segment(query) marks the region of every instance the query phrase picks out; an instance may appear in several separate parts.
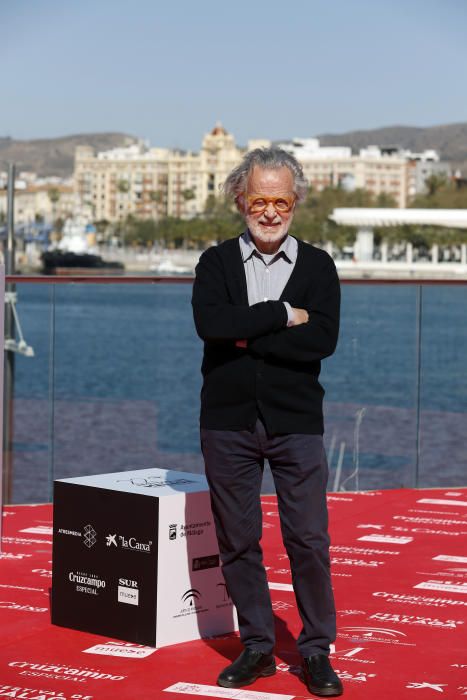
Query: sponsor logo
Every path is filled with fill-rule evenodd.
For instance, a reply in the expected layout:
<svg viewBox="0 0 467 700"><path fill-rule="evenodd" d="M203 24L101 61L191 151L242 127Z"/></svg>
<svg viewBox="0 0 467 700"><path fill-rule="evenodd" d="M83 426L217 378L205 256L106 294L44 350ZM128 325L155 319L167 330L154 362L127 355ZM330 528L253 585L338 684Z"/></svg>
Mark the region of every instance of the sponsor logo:
<svg viewBox="0 0 467 700"><path fill-rule="evenodd" d="M97 532L91 524L86 524L82 529L82 531L74 529L68 528L59 528L57 531L57 535L61 535L81 538L84 545L90 550L97 542Z"/></svg>
<svg viewBox="0 0 467 700"><path fill-rule="evenodd" d="M345 610L340 610L338 611L340 616L361 615L366 615L365 611L352 609L343 609Z"/></svg>
<svg viewBox="0 0 467 700"><path fill-rule="evenodd" d="M38 607L16 603L11 601L0 601L0 609L6 609L19 611L24 612L38 612L36 613L48 612L48 608L44 607Z"/></svg>
<svg viewBox="0 0 467 700"><path fill-rule="evenodd" d="M104 680L117 681L124 680L127 676L103 673L99 670L58 664L48 664L25 661L11 661L8 665L16 669L22 669L20 675L28 675L44 677L55 679L83 681L83 679Z"/></svg>
<svg viewBox="0 0 467 700"><path fill-rule="evenodd" d="M433 627L445 629L455 629L459 626L464 624L464 621L458 620L441 620L437 618L423 617L413 615L385 613L381 612L377 612L368 616L367 620L377 620L383 622L388 622L400 624L405 624L413 626L418 626Z"/></svg>
<svg viewBox="0 0 467 700"><path fill-rule="evenodd" d="M168 486L196 483L196 481L184 478L166 479L160 476L149 476L145 478L141 477L135 477L128 479L117 480L117 483L127 482L134 486L148 488L158 488Z"/></svg>
<svg viewBox="0 0 467 700"><path fill-rule="evenodd" d="M431 518L411 516L403 516L397 515L392 517L395 520L401 520L407 522L423 524L427 524L450 525L454 524L457 525L466 525L465 521L461 520L446 519L440 518Z"/></svg>
<svg viewBox="0 0 467 700"><path fill-rule="evenodd" d="M401 639L407 636L406 634L400 631L386 628L368 627L342 627L337 636L340 638L346 638L356 642L371 642L395 645L416 646L415 644L401 641Z"/></svg>
<svg viewBox="0 0 467 700"><path fill-rule="evenodd" d="M48 540L33 538L28 538L8 536L2 537L2 542L6 544L23 544L27 545L32 544L45 544L50 545L52 540Z"/></svg>
<svg viewBox="0 0 467 700"><path fill-rule="evenodd" d="M379 566L384 564L385 562L373 560L366 561L366 560L347 558L336 557L332 557L331 563L335 565L345 565L361 567L371 567L375 568Z"/></svg>
<svg viewBox="0 0 467 700"><path fill-rule="evenodd" d="M413 587L419 589L436 590L456 593L467 594L467 583L460 584L449 580L440 582L433 580L420 582Z"/></svg>
<svg viewBox="0 0 467 700"><path fill-rule="evenodd" d="M280 601L276 600L277 601L272 601L272 607L274 611L278 611L280 610L284 611L293 608L293 605L284 601Z"/></svg>
<svg viewBox="0 0 467 700"><path fill-rule="evenodd" d="M19 560L33 556L31 555L33 554L19 553L12 553L2 552L4 553L0 553L0 559L19 559Z"/></svg>
<svg viewBox="0 0 467 700"><path fill-rule="evenodd" d="M147 542L138 542L135 537L125 538L124 536L118 535L118 539L120 543L120 548L127 550L137 551L146 553L150 553L152 545L152 539Z"/></svg>
<svg viewBox="0 0 467 700"><path fill-rule="evenodd" d="M221 602L216 604L216 608L219 609L225 607L232 607L232 602L226 586L225 582L221 582L216 584L216 588L219 590L221 598Z"/></svg>
<svg viewBox="0 0 467 700"><path fill-rule="evenodd" d="M276 582L268 582L269 589L273 590L286 591L293 591L293 587L292 584Z"/></svg>
<svg viewBox="0 0 467 700"><path fill-rule="evenodd" d="M178 682L164 689L165 692L193 695L197 695L205 697L226 698L231 698L237 700L293 700L295 695L253 691L235 689L219 688L219 686L215 686L182 682Z"/></svg>
<svg viewBox="0 0 467 700"><path fill-rule="evenodd" d="M211 521L207 521L199 523L197 522L194 523L180 524L180 538L186 537L202 535L207 527L211 526Z"/></svg>
<svg viewBox="0 0 467 700"><path fill-rule="evenodd" d="M118 602L128 604L139 606L139 590L135 590L121 586L118 586L118 591L117 596Z"/></svg>
<svg viewBox="0 0 467 700"><path fill-rule="evenodd" d="M44 592L45 589L32 587L23 586L11 584L0 584L0 588L16 589L33 591Z"/></svg>
<svg viewBox="0 0 467 700"><path fill-rule="evenodd" d="M421 596L406 594L400 594L389 592L379 591L371 594L375 597L381 597L390 602L403 603L417 605L441 607L446 607L447 605L462 606L467 606L467 602L445 598L433 598L425 596Z"/></svg>
<svg viewBox="0 0 467 700"><path fill-rule="evenodd" d="M208 611L200 601L201 597L200 590L193 588L187 590L182 594L181 599L184 605L177 614L172 617L176 618L183 617L193 614L197 614Z"/></svg>
<svg viewBox="0 0 467 700"><path fill-rule="evenodd" d="M1 684L0 687L0 697L19 698L26 700L43 700L47 697L47 700L66 700L66 699L62 691L57 691L40 689L40 690L15 686ZM78 700L92 700L92 695L72 694L71 698Z"/></svg>
<svg viewBox="0 0 467 700"><path fill-rule="evenodd" d="M108 534L105 539L107 547L119 547L125 550L129 550L147 553L151 553L152 544L153 544L152 540L145 542L140 542L134 537L130 537L128 538L122 535L116 534Z"/></svg>
<svg viewBox="0 0 467 700"><path fill-rule="evenodd" d="M407 532L427 534L441 535L456 536L462 536L467 534L467 531L455 531L437 530L426 528L418 528L416 527L412 528L408 528L400 526L392 526L392 530L399 532Z"/></svg>
<svg viewBox="0 0 467 700"><path fill-rule="evenodd" d="M32 572L33 573L37 573L41 577L49 578L52 577L52 572L51 570L47 570L40 568L31 570Z"/></svg>
<svg viewBox="0 0 467 700"><path fill-rule="evenodd" d="M81 537L82 533L79 531L62 528L58 528L58 534L61 534L70 536Z"/></svg>
<svg viewBox="0 0 467 700"><path fill-rule="evenodd" d="M219 554L214 554L212 555L208 555L206 556L193 558L192 563L192 571L197 571L219 567Z"/></svg>
<svg viewBox="0 0 467 700"><path fill-rule="evenodd" d="M104 589L106 586L105 580L100 578L94 574L90 575L82 572L75 572L71 571L68 575L68 580L71 582L76 584L75 588L77 592L93 595L98 595L100 589Z"/></svg>
<svg viewBox="0 0 467 700"><path fill-rule="evenodd" d="M406 688L411 689L430 689L441 693L445 693L442 688L447 686L447 684L436 684L424 682L409 682L406 686Z"/></svg>
<svg viewBox="0 0 467 700"><path fill-rule="evenodd" d="M421 513L429 514L434 515L440 515L447 516L446 511L441 511L429 509L418 509L414 508L412 509L408 509L408 512ZM448 514L451 515L451 513Z"/></svg>
<svg viewBox="0 0 467 700"><path fill-rule="evenodd" d="M96 544L97 540L97 534L95 530L92 525L88 524L83 529L84 534L83 538L83 542L86 547L90 549Z"/></svg>
<svg viewBox="0 0 467 700"><path fill-rule="evenodd" d="M198 600L201 596L199 590L192 588L194 589L189 589L183 594L182 599L186 604L187 602L190 606L194 606L194 601Z"/></svg>
<svg viewBox="0 0 467 700"><path fill-rule="evenodd" d="M384 525L380 524L361 524L357 526L357 529L371 529L382 530L384 527Z"/></svg>
<svg viewBox="0 0 467 700"><path fill-rule="evenodd" d="M144 658L152 654L158 650L155 648L129 643L109 641L103 644L98 644L84 650L83 653L109 656L113 656L125 658Z"/></svg>
<svg viewBox="0 0 467 700"><path fill-rule="evenodd" d="M175 540L177 537L177 524L169 524L169 540Z"/></svg>
<svg viewBox="0 0 467 700"><path fill-rule="evenodd" d="M329 547L331 552L344 553L353 553L363 555L372 555L376 554L381 555L397 555L401 553L394 550L390 550L370 548L351 546L333 545Z"/></svg>
<svg viewBox="0 0 467 700"><path fill-rule="evenodd" d="M139 594L138 583L134 580L123 578L119 578L117 596L118 602L139 606Z"/></svg>
<svg viewBox="0 0 467 700"><path fill-rule="evenodd" d="M31 527L20 530L20 532L32 534L47 535L53 536L53 530L52 526L34 526L32 527Z"/></svg>
<svg viewBox="0 0 467 700"><path fill-rule="evenodd" d="M417 503L429 504L440 505L453 505L465 507L467 506L467 501L451 500L446 499L426 498L417 500Z"/></svg>
<svg viewBox="0 0 467 700"><path fill-rule="evenodd" d="M351 497L344 497L340 496L328 495L327 500L331 502L332 501L353 502L354 499Z"/></svg>
<svg viewBox="0 0 467 700"><path fill-rule="evenodd" d="M361 672L352 673L348 671L339 669L334 669L342 681L343 680L353 682L357 682L361 683L363 682L367 682L368 679L377 677L375 673L366 673L361 671Z"/></svg>
<svg viewBox="0 0 467 700"><path fill-rule="evenodd" d="M463 556L461 556L445 555L441 554L434 557L433 556L433 560L438 561L467 564L467 557Z"/></svg>
<svg viewBox="0 0 467 700"><path fill-rule="evenodd" d="M383 543L400 544L407 544L413 541L413 537L408 537L396 536L381 534L373 534L371 535L366 535L358 538L359 541L366 541Z"/></svg>
<svg viewBox="0 0 467 700"><path fill-rule="evenodd" d="M342 649L336 650L335 644L330 644L330 654L334 656L337 659L343 660L344 659L348 662L356 663L369 664L373 664L377 663L373 660L367 659L362 659L360 656L361 653L367 651L367 649L363 647L355 647L347 649Z"/></svg>
<svg viewBox="0 0 467 700"><path fill-rule="evenodd" d="M433 572L419 571L415 572L420 575L425 575L431 577L435 576L444 578L444 579L453 577L459 579L464 579L467 575L467 568L459 568L450 567L440 571Z"/></svg>

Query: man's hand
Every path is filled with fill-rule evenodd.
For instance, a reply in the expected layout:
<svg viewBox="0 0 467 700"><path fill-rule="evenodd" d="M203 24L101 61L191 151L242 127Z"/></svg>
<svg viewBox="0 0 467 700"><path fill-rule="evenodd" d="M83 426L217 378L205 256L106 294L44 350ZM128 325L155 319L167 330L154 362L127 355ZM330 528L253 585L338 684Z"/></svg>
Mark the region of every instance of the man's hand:
<svg viewBox="0 0 467 700"><path fill-rule="evenodd" d="M291 324L290 322L290 327L300 325L306 323L308 323L309 319L308 313L305 309L297 308L292 307L293 315L293 320Z"/></svg>

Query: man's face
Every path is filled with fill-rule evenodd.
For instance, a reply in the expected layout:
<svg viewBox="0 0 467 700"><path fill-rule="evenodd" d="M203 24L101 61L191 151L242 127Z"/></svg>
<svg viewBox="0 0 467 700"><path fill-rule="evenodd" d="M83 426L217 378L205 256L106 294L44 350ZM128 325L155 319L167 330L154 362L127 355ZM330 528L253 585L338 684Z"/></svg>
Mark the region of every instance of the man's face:
<svg viewBox="0 0 467 700"><path fill-rule="evenodd" d="M293 218L295 204L294 185L294 178L289 168L285 166L274 169L269 169L255 166L249 176L245 193L239 197L238 205L244 217L258 250L265 253L274 253L279 247L287 233ZM275 201L269 201L272 197ZM263 202L263 207L259 206Z"/></svg>

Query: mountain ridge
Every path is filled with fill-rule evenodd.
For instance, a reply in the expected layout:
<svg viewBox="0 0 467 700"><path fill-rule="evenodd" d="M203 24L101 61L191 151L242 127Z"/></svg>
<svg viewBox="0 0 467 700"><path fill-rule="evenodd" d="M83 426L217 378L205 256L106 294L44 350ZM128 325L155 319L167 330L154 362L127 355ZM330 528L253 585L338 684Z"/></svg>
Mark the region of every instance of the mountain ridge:
<svg viewBox="0 0 467 700"><path fill-rule="evenodd" d="M388 146L397 146L417 152L430 148L439 152L441 160L450 162L455 169L460 169L467 174L467 121L426 127L393 125L372 129L355 130L337 134L327 133L317 135L322 146L350 146L354 152L369 145ZM74 151L77 145L89 145L98 150L105 150L137 142L137 137L121 132L103 132L78 134L47 139L16 140L10 137L0 137L0 170L5 169L8 162L16 163L18 171L25 170L36 172L42 176L56 175L62 177L70 177L73 171Z"/></svg>

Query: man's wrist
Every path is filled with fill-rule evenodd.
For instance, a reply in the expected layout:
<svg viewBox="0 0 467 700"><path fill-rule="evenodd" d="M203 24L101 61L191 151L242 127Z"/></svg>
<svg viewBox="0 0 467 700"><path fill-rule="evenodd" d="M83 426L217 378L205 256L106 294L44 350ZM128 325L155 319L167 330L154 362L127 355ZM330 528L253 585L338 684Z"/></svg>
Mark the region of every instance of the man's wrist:
<svg viewBox="0 0 467 700"><path fill-rule="evenodd" d="M294 325L294 313L290 303L288 302L283 302L287 312L287 327L290 327Z"/></svg>

